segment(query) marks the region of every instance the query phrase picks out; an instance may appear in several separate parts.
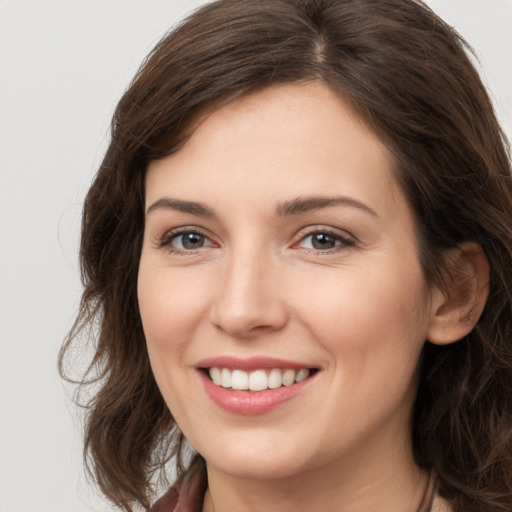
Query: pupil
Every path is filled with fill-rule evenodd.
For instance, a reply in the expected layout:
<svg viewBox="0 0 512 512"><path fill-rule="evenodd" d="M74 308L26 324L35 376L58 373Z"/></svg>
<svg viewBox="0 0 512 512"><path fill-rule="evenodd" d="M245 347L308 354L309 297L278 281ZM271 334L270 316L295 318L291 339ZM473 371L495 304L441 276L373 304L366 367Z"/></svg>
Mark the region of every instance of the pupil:
<svg viewBox="0 0 512 512"><path fill-rule="evenodd" d="M199 234L195 233L190 233L185 235L184 235L182 239L183 247L187 249L194 249L202 246L203 240L203 236Z"/></svg>
<svg viewBox="0 0 512 512"><path fill-rule="evenodd" d="M335 239L329 235L324 233L318 233L313 236L312 244L315 249L329 249L335 247Z"/></svg>

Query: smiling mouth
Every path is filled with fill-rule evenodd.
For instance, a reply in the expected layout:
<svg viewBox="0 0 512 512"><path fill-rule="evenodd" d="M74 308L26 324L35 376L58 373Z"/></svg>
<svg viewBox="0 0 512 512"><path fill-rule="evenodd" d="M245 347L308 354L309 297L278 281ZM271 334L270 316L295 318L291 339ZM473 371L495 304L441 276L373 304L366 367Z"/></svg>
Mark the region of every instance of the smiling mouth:
<svg viewBox="0 0 512 512"><path fill-rule="evenodd" d="M274 368L272 369L259 369L252 371L246 371L239 369L233 369L217 367L212 367L203 369L208 378L217 386L228 389L254 392L275 389L282 387L288 387L294 384L302 382L310 377L319 370L313 368L287 369Z"/></svg>

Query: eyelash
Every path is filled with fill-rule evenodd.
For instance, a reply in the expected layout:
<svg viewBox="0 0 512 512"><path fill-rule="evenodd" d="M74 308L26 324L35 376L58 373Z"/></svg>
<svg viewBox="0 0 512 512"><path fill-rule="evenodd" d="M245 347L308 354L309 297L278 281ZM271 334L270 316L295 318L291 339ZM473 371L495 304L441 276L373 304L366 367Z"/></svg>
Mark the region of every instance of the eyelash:
<svg viewBox="0 0 512 512"><path fill-rule="evenodd" d="M210 240L206 234L195 228L188 228L184 227L170 232L166 232L160 241L159 245L163 248L164 246L168 251L169 253L176 254L182 254L186 255L193 254L198 249L202 249L202 247L195 249L182 249L172 246L173 241L177 239L186 235L196 235L201 237L205 240Z"/></svg>
<svg viewBox="0 0 512 512"><path fill-rule="evenodd" d="M318 235L326 235L334 240L335 243L339 243L334 247L323 250L312 248L303 248L303 250L314 253L318 255L322 255L336 253L345 249L352 247L356 244L356 240L347 234L342 234L337 230L326 228L317 228L305 233L298 242L294 244L294 247L311 237Z"/></svg>
<svg viewBox="0 0 512 512"><path fill-rule="evenodd" d="M294 243L293 248L297 247L307 239L316 235L326 235L334 240L336 246L324 250L312 248L302 248L303 250L320 255L335 253L353 246L356 244L356 240L350 236L342 235L339 231L327 228L317 228L303 234L298 242ZM170 232L166 232L159 242L160 247L165 247L170 254L187 255L193 254L198 250L202 249L206 246L202 246L194 249L181 249L172 245L173 241L186 235L196 235L210 242L210 246L214 244L206 234L195 228L188 228L184 227Z"/></svg>

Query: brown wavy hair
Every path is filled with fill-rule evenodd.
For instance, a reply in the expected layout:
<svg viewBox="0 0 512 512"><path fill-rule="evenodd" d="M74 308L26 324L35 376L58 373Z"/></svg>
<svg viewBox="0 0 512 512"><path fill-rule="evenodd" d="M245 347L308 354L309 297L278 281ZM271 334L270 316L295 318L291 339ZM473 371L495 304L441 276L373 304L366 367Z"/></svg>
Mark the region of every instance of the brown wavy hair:
<svg viewBox="0 0 512 512"><path fill-rule="evenodd" d="M469 240L482 246L491 268L490 294L486 308L474 330L461 341L443 347L426 343L420 363L420 382L412 420L412 445L418 465L438 472L443 495L451 501L456 512L469 511L492 512L512 510L512 186L509 150L487 93L467 54L469 48L457 33L420 2L412 0L220 0L204 6L166 35L151 52L117 106L112 123L111 142L86 198L83 211L80 259L84 290L78 317L62 348L59 361L61 373L71 379L65 370L65 359L84 350L82 343L91 343L94 355L86 373L74 381L82 393L91 386L94 391L88 400L79 397L86 408L85 455L89 469L103 493L117 505L130 512L137 503L148 509L153 498L153 478L174 455L179 476L204 471L204 462L198 454L188 466L183 462L184 440L155 383L149 363L137 302L136 284L144 225L144 178L148 163L179 150L190 135L192 123L203 111L262 88L285 82L323 81L348 102L394 154L396 176L412 206L416 219L420 259L429 283L443 284L443 252Z"/></svg>

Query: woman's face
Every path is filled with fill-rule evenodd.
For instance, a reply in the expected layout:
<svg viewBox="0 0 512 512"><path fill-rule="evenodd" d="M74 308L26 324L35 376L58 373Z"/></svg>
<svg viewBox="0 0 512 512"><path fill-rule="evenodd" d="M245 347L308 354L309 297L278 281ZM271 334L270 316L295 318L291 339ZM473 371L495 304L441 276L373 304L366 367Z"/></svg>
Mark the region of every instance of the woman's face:
<svg viewBox="0 0 512 512"><path fill-rule="evenodd" d="M370 460L386 463L398 452L410 456L409 419L416 388L416 368L431 318L428 289L419 263L412 214L391 170L390 153L339 97L321 83L275 86L237 100L203 118L182 150L149 166L146 183L146 222L138 284L139 305L152 367L161 392L180 428L194 447L206 458L209 467L238 477L283 478L323 467L347 466Z"/></svg>

